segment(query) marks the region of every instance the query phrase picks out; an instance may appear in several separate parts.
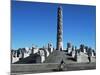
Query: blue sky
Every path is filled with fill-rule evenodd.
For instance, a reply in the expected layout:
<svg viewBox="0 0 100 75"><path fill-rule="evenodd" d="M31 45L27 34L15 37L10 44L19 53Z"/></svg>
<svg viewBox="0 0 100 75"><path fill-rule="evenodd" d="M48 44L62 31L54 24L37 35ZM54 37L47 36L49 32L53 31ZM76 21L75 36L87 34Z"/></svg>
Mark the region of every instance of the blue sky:
<svg viewBox="0 0 100 75"><path fill-rule="evenodd" d="M84 44L90 47L95 48L95 37L96 31L95 33L96 19L96 7L94 6L75 5L67 4L56 4L46 3L30 2L12 1L11 8L12 6L11 13L11 18L12 36L12 48L16 49L18 48L27 47L31 47L33 43L39 47L43 47L42 46L47 44L48 42L52 42L55 48L56 46L56 42L57 18L57 9L59 5L61 5L63 9L63 40L64 48L66 48L66 43L69 42L70 42L75 46L79 47L80 44Z"/></svg>

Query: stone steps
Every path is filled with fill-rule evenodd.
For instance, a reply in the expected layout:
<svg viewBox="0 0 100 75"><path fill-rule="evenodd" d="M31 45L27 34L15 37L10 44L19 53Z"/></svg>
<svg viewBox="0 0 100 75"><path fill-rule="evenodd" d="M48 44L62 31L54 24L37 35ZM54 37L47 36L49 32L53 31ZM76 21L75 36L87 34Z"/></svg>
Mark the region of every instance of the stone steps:
<svg viewBox="0 0 100 75"><path fill-rule="evenodd" d="M61 51L59 51L55 50L53 53L48 56L48 58L45 58L47 59L43 62L46 63L60 63L62 60L63 58L63 60L66 64L69 63L75 63L75 61L73 61L71 56L66 55L65 52Z"/></svg>

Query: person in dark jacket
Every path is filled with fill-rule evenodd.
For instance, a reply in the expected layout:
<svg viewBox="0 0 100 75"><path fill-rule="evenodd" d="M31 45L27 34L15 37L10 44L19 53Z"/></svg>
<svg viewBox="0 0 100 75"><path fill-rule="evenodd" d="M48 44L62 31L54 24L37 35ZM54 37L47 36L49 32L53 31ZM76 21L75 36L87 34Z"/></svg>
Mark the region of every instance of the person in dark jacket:
<svg viewBox="0 0 100 75"><path fill-rule="evenodd" d="M64 63L63 58L60 63L59 68L58 70L61 71L63 71L65 62Z"/></svg>
<svg viewBox="0 0 100 75"><path fill-rule="evenodd" d="M91 57L92 55L91 48L89 48L88 51L87 55L88 53L88 58L90 64L91 61Z"/></svg>

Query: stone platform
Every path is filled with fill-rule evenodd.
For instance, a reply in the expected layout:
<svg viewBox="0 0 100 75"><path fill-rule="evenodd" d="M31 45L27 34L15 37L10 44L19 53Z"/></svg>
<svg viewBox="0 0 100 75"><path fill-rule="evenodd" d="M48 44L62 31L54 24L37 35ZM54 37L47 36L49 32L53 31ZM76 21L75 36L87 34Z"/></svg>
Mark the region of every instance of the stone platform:
<svg viewBox="0 0 100 75"><path fill-rule="evenodd" d="M59 64L57 63L47 63L49 64L44 63L42 64L12 64L11 67L11 73L12 75L19 74L28 74L29 72L29 74L33 73L37 73L50 72L59 72L58 69ZM82 70L87 70L96 69L96 63L73 63L69 64L65 64L63 71L69 71Z"/></svg>

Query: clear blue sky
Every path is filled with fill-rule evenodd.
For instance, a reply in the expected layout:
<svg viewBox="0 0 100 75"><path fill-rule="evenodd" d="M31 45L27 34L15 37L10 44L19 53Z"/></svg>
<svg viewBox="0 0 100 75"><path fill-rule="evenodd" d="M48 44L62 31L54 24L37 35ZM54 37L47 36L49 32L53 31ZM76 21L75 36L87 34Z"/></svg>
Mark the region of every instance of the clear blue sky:
<svg viewBox="0 0 100 75"><path fill-rule="evenodd" d="M88 6L78 5L62 4L58 4L42 3L30 2L12 1L11 8L12 6L11 14L11 18L12 36L12 48L16 49L17 48L27 47L31 47L33 43L39 47L43 47L42 46L47 44L48 42L52 42L55 48L56 46L56 42L57 18L57 9L59 5L61 5L63 9L63 36L64 48L66 48L66 44L67 42L71 42L74 45L78 47L79 47L80 44L84 44L90 47L95 48L95 37L96 31L95 33L96 19L96 7L94 6Z"/></svg>

